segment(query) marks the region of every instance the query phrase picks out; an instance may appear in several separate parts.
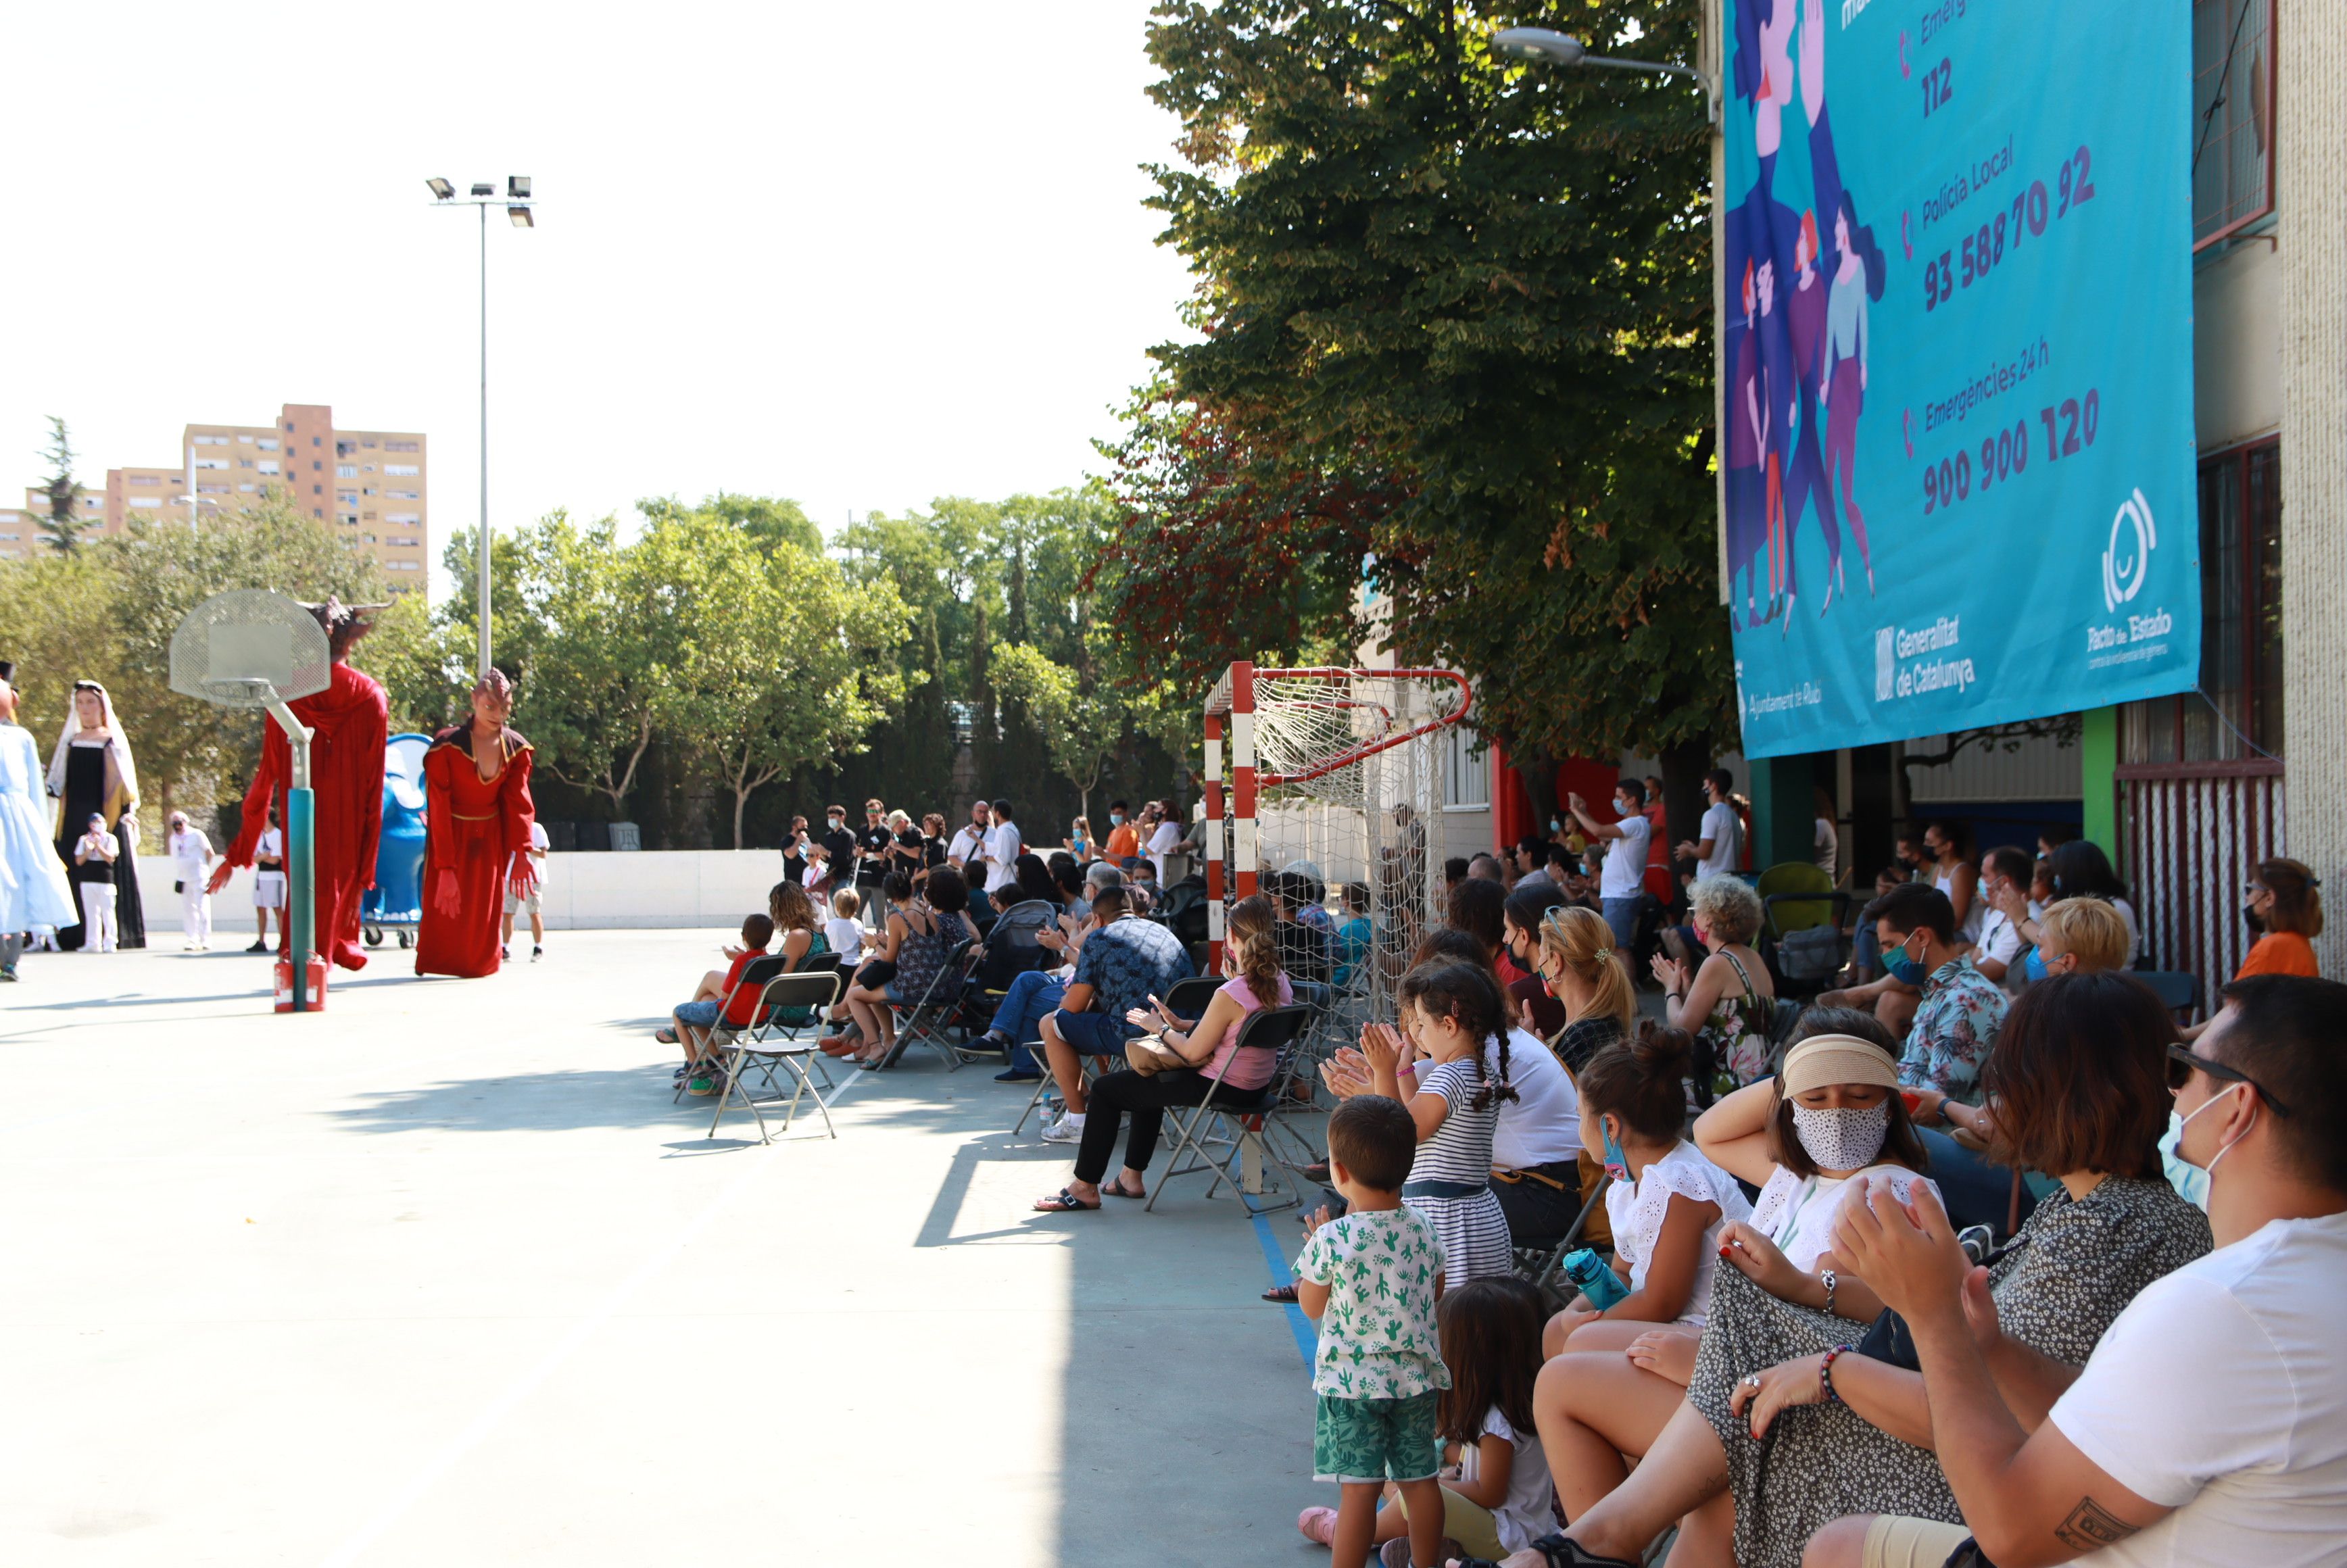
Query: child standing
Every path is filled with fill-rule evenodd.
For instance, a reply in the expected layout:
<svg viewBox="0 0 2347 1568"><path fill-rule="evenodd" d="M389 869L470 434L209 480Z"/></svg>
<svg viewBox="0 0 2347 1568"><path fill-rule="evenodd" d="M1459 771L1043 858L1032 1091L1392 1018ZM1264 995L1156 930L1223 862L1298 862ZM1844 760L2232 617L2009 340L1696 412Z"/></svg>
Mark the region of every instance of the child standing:
<svg viewBox="0 0 2347 1568"><path fill-rule="evenodd" d="M1443 1295L1437 1312L1440 1346L1453 1385L1439 1397L1437 1440L1457 1450L1457 1462L1440 1472L1445 1554L1495 1560L1553 1531L1553 1485L1533 1419L1533 1383L1541 1365L1542 1299L1533 1286L1514 1276L1477 1280ZM1378 1515L1375 1537L1381 1542L1400 1541L1409 1532L1409 1511L1396 1493ZM1334 1511L1307 1509L1298 1526L1313 1538L1316 1514L1333 1525Z"/></svg>
<svg viewBox="0 0 2347 1568"><path fill-rule="evenodd" d="M1364 1029L1361 1050L1371 1069L1373 1091L1402 1102L1417 1128L1417 1153L1401 1196L1427 1218L1441 1239L1452 1283L1512 1272L1512 1239L1504 1213L1488 1184L1500 1102L1519 1097L1507 1080L1509 1047L1501 993L1489 973L1477 965L1457 961L1423 963L1404 975L1398 990L1398 1011L1419 1053L1433 1060L1432 1067L1401 1064L1405 1048L1393 1026L1372 1024Z"/></svg>
<svg viewBox="0 0 2347 1568"><path fill-rule="evenodd" d="M840 886L831 897L832 917L825 922L824 934L831 950L852 965L861 954L865 934L859 917L862 905L861 896L853 886Z"/></svg>
<svg viewBox="0 0 2347 1568"><path fill-rule="evenodd" d="M1340 1505L1319 1535L1307 1522L1324 1510L1308 1511L1299 1525L1333 1546L1333 1568L1363 1568L1372 1543L1379 1501L1389 1481L1410 1509L1410 1553L1415 1568L1432 1568L1439 1559L1444 1517L1435 1435L1440 1391L1451 1386L1436 1332L1436 1303L1443 1286L1444 1253L1433 1225L1401 1199L1419 1136L1409 1110L1385 1094L1348 1099L1331 1117L1328 1128L1330 1179L1350 1205L1340 1218L1322 1217L1296 1262L1298 1306L1321 1326L1313 1377L1317 1403L1314 1445L1315 1479L1340 1483Z"/></svg>

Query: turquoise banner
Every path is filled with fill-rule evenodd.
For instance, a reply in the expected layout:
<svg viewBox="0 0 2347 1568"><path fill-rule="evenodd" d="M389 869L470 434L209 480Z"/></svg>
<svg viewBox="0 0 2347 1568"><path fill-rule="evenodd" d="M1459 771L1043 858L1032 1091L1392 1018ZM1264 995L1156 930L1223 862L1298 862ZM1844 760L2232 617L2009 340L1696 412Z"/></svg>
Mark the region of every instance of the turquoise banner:
<svg viewBox="0 0 2347 1568"><path fill-rule="evenodd" d="M1727 15L1723 517L1744 750L1752 758L1811 752L2010 722L2191 689L2198 678L2199 619L2191 313L2189 5L2182 0L1724 0Z"/></svg>

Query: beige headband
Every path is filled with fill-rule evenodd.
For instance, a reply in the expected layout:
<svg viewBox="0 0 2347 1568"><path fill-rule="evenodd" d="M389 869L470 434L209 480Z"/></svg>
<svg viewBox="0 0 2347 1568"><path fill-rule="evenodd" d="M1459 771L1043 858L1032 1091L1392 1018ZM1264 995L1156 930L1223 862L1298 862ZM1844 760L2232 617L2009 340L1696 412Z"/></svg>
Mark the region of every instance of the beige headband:
<svg viewBox="0 0 2347 1568"><path fill-rule="evenodd" d="M1782 1069L1785 1091L1789 1096L1836 1084L1873 1084L1893 1089L1899 1086L1896 1065L1879 1045L1857 1036L1828 1033L1803 1040L1788 1051Z"/></svg>

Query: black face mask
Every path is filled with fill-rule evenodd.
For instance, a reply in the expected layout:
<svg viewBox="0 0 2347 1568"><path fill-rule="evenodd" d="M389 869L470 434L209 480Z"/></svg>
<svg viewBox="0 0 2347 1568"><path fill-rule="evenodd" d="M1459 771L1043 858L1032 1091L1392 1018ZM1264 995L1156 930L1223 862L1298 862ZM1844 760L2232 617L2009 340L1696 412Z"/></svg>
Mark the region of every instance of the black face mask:
<svg viewBox="0 0 2347 1568"><path fill-rule="evenodd" d="M2260 935L2264 932L2265 925L2261 917L2255 909L2244 908L2243 915L2246 924L2252 934Z"/></svg>

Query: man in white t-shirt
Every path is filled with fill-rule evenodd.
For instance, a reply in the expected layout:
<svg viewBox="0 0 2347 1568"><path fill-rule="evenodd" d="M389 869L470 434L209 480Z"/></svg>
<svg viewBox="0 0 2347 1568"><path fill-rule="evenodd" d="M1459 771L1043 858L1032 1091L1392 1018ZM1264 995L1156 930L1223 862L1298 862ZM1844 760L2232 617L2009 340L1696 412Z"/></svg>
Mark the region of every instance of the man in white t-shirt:
<svg viewBox="0 0 2347 1568"><path fill-rule="evenodd" d="M533 818L527 852L536 874L533 886L527 896L518 900L512 891L512 881L509 871L502 920L501 958L508 958L518 912L527 912L532 937L532 962L541 959L543 952L542 890L545 879L545 866L549 849L549 840L545 827Z"/></svg>
<svg viewBox="0 0 2347 1568"><path fill-rule="evenodd" d="M947 852L947 864L962 873L975 903L983 899L985 847L991 825L990 803L981 798L972 803L970 821L957 831L948 843Z"/></svg>
<svg viewBox="0 0 2347 1568"><path fill-rule="evenodd" d="M1699 883L1735 871L1740 856L1742 825L1731 798L1733 780L1727 770L1716 768L1706 774L1701 784L1706 804L1701 820L1699 841L1684 841L1676 846L1677 857L1696 861L1695 878Z"/></svg>
<svg viewBox="0 0 2347 1568"><path fill-rule="evenodd" d="M206 885L216 855L207 835L190 824L184 812L173 811L168 822L167 851L173 863L175 882L182 898L183 945L186 951L208 951L211 927L210 897Z"/></svg>
<svg viewBox="0 0 2347 1568"><path fill-rule="evenodd" d="M1015 863L1023 849L1023 840L1014 821L1011 802L1006 799L998 799L991 803L991 827L987 835L985 850L987 871L985 889L990 900L1000 903L994 896L1016 882Z"/></svg>
<svg viewBox="0 0 2347 1568"><path fill-rule="evenodd" d="M1626 957L1632 949L1652 826L1645 815L1646 788L1638 779L1625 775L1617 781L1612 800L1617 821L1602 823L1590 814L1585 801L1578 793L1569 795L1568 806L1586 836L1607 842L1600 887L1601 910L1614 935L1617 949Z"/></svg>
<svg viewBox="0 0 2347 1568"><path fill-rule="evenodd" d="M1157 883L1161 888L1171 884L1167 858L1182 840L1182 829L1170 802L1153 802L1149 809L1156 815L1144 842L1144 853L1153 864Z"/></svg>
<svg viewBox="0 0 2347 1568"><path fill-rule="evenodd" d="M1996 901L2005 886L2015 888L2025 901L2034 872L2034 862L2025 851L2016 846L2004 845L1991 850L1983 857L1978 894L1986 910L1973 956L1975 967L1991 980L2004 984L2010 968L2025 943L2019 928ZM2030 919L2041 917L2044 908L2032 899L2026 903Z"/></svg>
<svg viewBox="0 0 2347 1568"><path fill-rule="evenodd" d="M267 808L264 829L256 840L252 897L258 928L255 942L245 951L262 954L268 951L272 911L276 913L280 947L285 943L287 929L285 923L287 891L284 839L272 802Z"/></svg>
<svg viewBox="0 0 2347 1568"><path fill-rule="evenodd" d="M2175 1100L2185 1122L2178 1155L2209 1173L2213 1253L2146 1286L2105 1333L2082 1370L2033 1357L2000 1334L1983 1270L1968 1266L1938 1204L1919 1185L1911 1213L1881 1192L1841 1208L1835 1251L1911 1327L1928 1391L1934 1449L1964 1518L1963 1526L1887 1517L1838 1521L1810 1541L1806 1568L1910 1562L2024 1568L2075 1560L2094 1568L2329 1568L2347 1563L2347 986L2319 979L2265 975L2225 986L2226 1006L2193 1045L2169 1048L2183 1080ZM2045 1418L2026 1432L1996 1390L2028 1387Z"/></svg>

